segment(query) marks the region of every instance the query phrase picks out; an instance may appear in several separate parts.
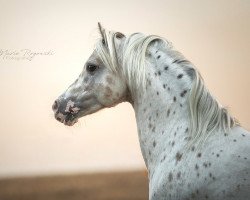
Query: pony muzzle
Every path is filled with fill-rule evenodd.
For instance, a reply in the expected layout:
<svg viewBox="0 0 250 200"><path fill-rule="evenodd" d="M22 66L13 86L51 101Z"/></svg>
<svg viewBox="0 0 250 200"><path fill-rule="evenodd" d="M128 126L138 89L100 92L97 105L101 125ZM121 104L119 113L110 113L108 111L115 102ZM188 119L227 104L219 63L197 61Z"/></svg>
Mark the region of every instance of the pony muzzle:
<svg viewBox="0 0 250 200"><path fill-rule="evenodd" d="M53 112L54 110L54 115L56 120L68 126L72 126L73 125L78 121L77 114L80 110L80 108L76 107L74 102L70 100L66 101L61 101L58 99L53 103L52 108Z"/></svg>

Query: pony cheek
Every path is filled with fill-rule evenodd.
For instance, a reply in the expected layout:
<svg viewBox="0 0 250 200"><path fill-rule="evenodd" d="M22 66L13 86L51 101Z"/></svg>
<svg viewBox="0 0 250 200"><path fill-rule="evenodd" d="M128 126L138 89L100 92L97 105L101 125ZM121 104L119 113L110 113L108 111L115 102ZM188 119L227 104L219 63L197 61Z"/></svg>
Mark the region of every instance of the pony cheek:
<svg viewBox="0 0 250 200"><path fill-rule="evenodd" d="M119 101L120 96L117 95L119 95L118 93L113 91L110 87L105 87L104 90L98 92L97 95L97 99L99 103L105 107L112 107L116 105Z"/></svg>

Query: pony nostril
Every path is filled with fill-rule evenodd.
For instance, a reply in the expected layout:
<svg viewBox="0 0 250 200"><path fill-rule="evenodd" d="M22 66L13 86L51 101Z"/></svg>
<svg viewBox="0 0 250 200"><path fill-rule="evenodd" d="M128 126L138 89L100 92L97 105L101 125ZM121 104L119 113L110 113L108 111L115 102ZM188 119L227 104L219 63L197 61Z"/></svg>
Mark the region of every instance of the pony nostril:
<svg viewBox="0 0 250 200"><path fill-rule="evenodd" d="M59 109L58 108L58 102L56 100L52 106L52 109L55 110Z"/></svg>
<svg viewBox="0 0 250 200"><path fill-rule="evenodd" d="M60 122L61 122L61 118L59 117L55 118Z"/></svg>

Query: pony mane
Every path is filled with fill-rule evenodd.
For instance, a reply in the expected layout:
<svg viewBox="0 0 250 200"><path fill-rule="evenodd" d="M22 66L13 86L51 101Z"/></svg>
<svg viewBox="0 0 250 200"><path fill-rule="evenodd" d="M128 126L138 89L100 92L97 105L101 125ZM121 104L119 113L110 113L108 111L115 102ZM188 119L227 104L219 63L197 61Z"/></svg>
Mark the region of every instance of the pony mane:
<svg viewBox="0 0 250 200"><path fill-rule="evenodd" d="M139 88L144 90L146 87L146 63L147 65L146 55L149 44L153 41L158 40L164 40L166 45L169 43L163 38L159 36L154 35L150 35L146 36L141 33L135 33L130 35L126 37L124 35L124 40L123 46L116 45L115 39L122 33L118 32L106 31L104 29L100 29L102 37L102 41L97 42L95 49L100 57L102 61L111 71L116 72L121 72L127 83L131 93L133 95ZM117 55L117 51L121 51L120 55Z"/></svg>
<svg viewBox="0 0 250 200"><path fill-rule="evenodd" d="M236 119L230 115L228 110L220 105L218 101L213 97L205 86L203 79L198 71L195 68L195 74L188 100L190 119L190 135L191 139L189 145L190 148L193 144L197 144L197 146L201 146L211 134L215 131L219 131L225 134L225 136L229 134L231 130L231 128L237 125L240 125Z"/></svg>
<svg viewBox="0 0 250 200"><path fill-rule="evenodd" d="M221 106L215 98L213 97L205 86L202 77L196 68L177 51L173 50L171 44L165 39L159 36L153 35L146 35L139 33L135 33L127 37L122 38L125 40L122 46L117 45L115 39L120 37L116 36L121 33L117 32L107 31L99 27L102 37L102 41L97 42L95 49L106 67L118 74L121 73L126 80L132 96L138 89L145 90L146 86L146 68L147 62L146 58L147 54L147 50L151 42L157 40L162 41L162 45L167 49L168 53L175 61L175 63L183 67L188 75L192 77L192 84L190 92L188 96L188 104L190 119L190 130L189 128L190 139L188 145L190 147L195 144L203 144L208 137L215 131L220 131L227 135L230 132L231 128L240 124L235 118L231 117L227 109ZM118 55L116 51L121 51L122 53Z"/></svg>

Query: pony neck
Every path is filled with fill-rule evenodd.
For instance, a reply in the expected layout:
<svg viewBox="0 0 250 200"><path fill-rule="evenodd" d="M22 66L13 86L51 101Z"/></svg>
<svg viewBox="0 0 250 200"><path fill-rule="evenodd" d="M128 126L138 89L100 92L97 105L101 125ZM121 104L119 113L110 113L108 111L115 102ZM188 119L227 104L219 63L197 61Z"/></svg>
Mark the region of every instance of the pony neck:
<svg viewBox="0 0 250 200"><path fill-rule="evenodd" d="M169 95L161 96L159 95L158 100L154 94L156 91L151 92L147 91L147 93L136 99L133 106L135 111L138 132L141 150L146 165L148 169L154 168L161 160L171 155L175 156L177 152L181 152L181 151L187 143L189 138L188 131L189 122L188 109L187 103L183 103L181 104L176 101L175 103L173 99L170 99Z"/></svg>
<svg viewBox="0 0 250 200"><path fill-rule="evenodd" d="M146 74L147 84L146 89L139 89L136 91L141 91L133 95L132 100L136 116L139 139L142 153L144 160L149 172L166 159L172 159L176 160L176 156L182 156L180 152L184 149L189 139L188 131L189 127L189 118L188 97L191 87L191 83L189 79L185 83L185 77L182 81L178 76L187 76L186 72L174 71L170 70L176 70L169 65L167 66L160 63L151 62L151 63L146 69ZM167 59L167 55L162 52L161 56ZM155 56L158 57L157 53Z"/></svg>

